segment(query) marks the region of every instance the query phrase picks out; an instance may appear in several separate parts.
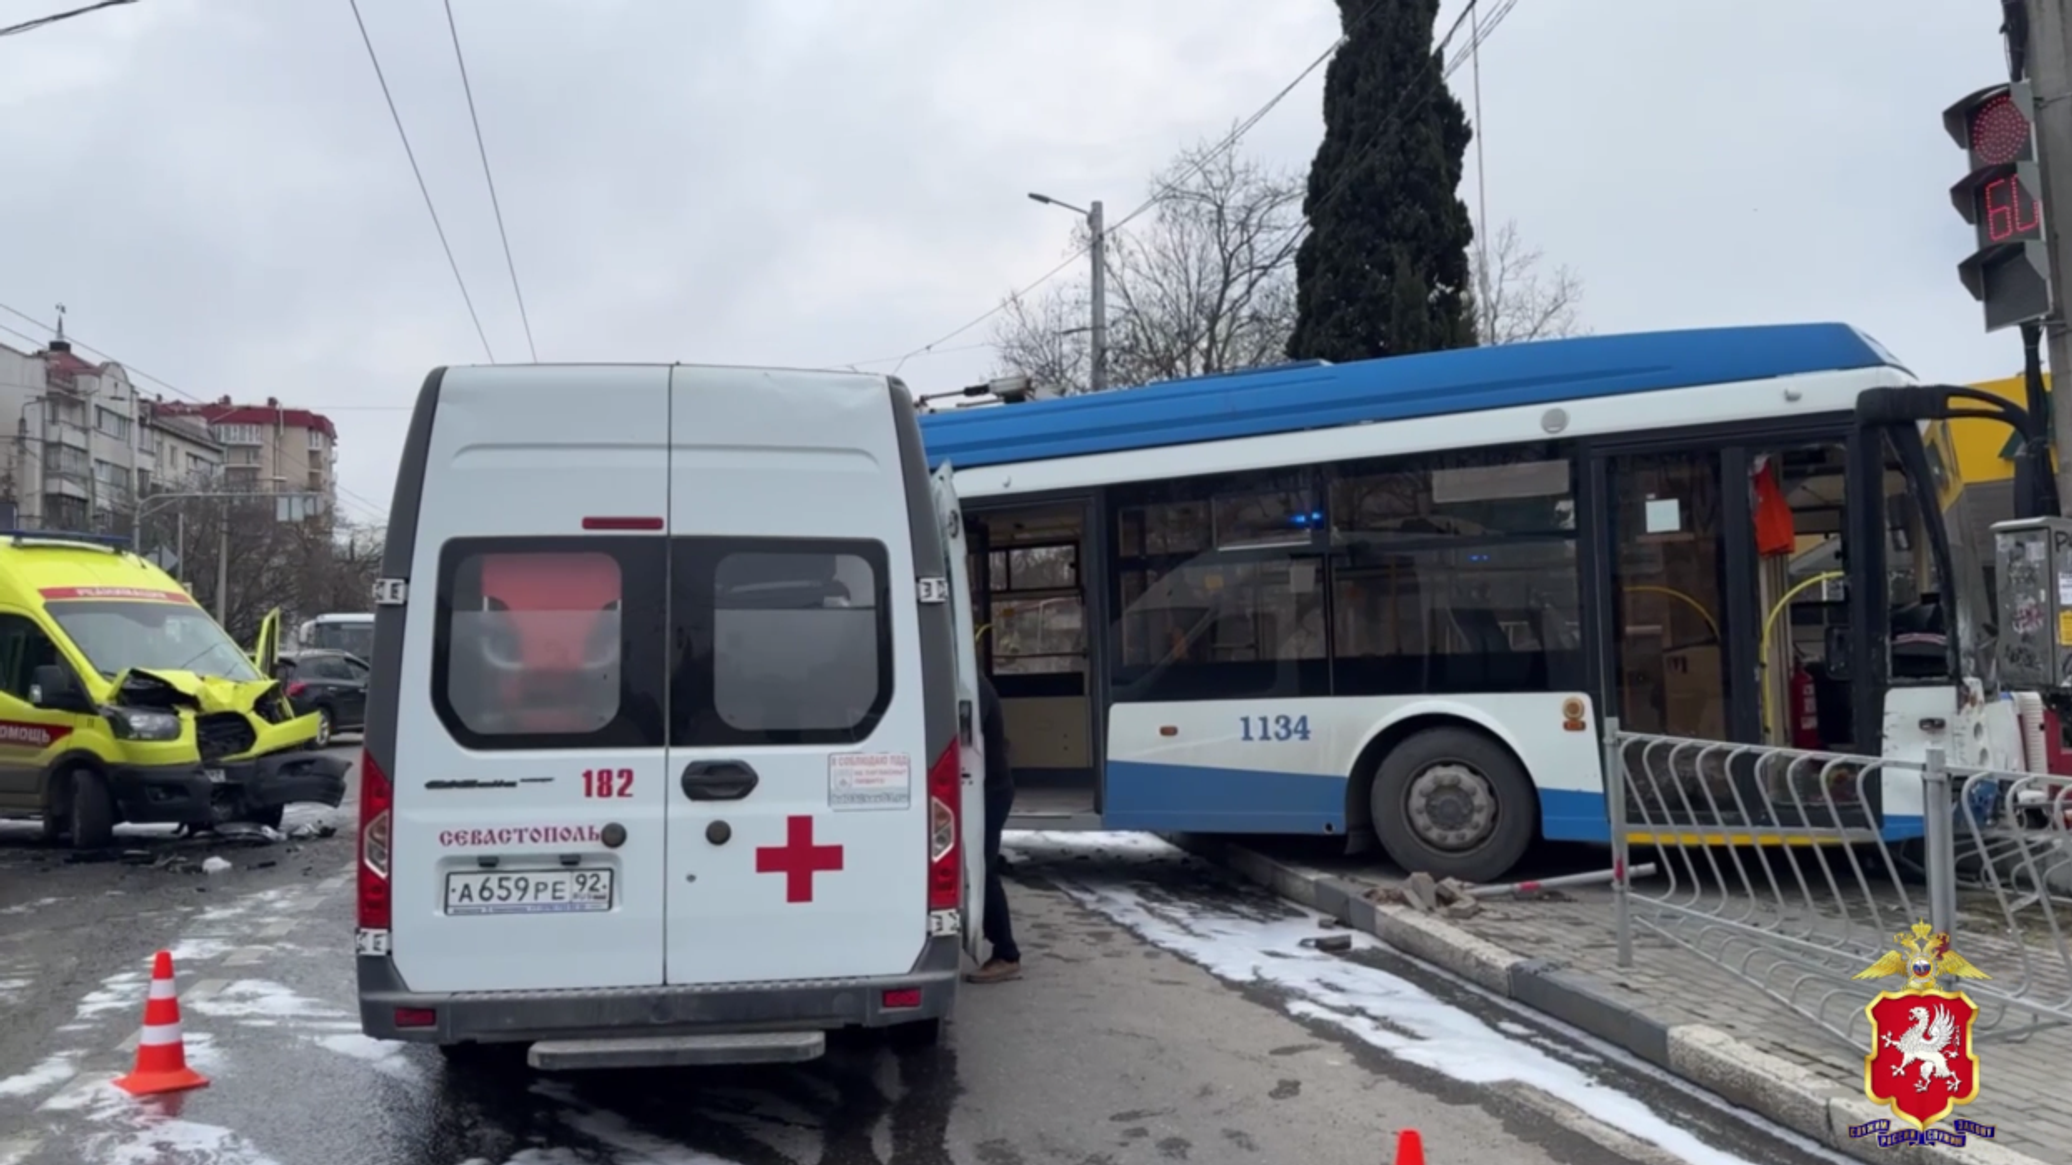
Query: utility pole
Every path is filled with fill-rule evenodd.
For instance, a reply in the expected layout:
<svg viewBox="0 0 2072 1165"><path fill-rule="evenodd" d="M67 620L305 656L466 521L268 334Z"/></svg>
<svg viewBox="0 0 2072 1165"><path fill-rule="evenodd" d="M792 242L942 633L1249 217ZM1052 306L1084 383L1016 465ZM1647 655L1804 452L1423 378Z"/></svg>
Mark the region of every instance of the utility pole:
<svg viewBox="0 0 2072 1165"><path fill-rule="evenodd" d="M2036 149L2041 180L2052 310L2044 325L2049 368L2057 389L2051 393L2051 429L2060 448L2057 484L2062 507L2072 513L2072 456L2061 450L2072 429L2072 357L2072 335L2067 326L2067 274L2072 271L2072 15L2068 15L2068 0L2005 0L2011 79L2030 81Z"/></svg>
<svg viewBox="0 0 2072 1165"><path fill-rule="evenodd" d="M1091 237L1090 254L1092 258L1091 285L1091 350L1090 389L1097 393L1107 388L1107 316L1105 308L1105 227L1102 201L1093 200L1087 216Z"/></svg>
<svg viewBox="0 0 2072 1165"><path fill-rule="evenodd" d="M226 500L222 506L215 598L216 608L215 615L218 626L227 625L227 599L229 580L229 558L231 534L230 506Z"/></svg>
<svg viewBox="0 0 2072 1165"><path fill-rule="evenodd" d="M1088 251L1092 261L1091 280L1091 317L1089 330L1091 339L1089 390L1097 392L1107 388L1107 316L1105 308L1105 221L1102 201L1094 200L1086 210L1043 194L1031 192L1027 195L1032 201L1073 211L1083 216L1089 228L1090 240Z"/></svg>

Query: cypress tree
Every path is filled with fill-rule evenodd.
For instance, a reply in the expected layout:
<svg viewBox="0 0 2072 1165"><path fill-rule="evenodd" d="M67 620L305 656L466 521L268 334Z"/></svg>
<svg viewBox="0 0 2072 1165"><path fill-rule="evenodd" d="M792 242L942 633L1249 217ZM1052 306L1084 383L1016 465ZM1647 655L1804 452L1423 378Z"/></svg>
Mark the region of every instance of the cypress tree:
<svg viewBox="0 0 2072 1165"><path fill-rule="evenodd" d="M1470 131L1464 109L1447 88L1433 38L1439 0L1336 0L1348 38L1327 68L1324 102L1325 133L1312 162L1303 212L1312 228L1296 255L1298 319L1286 349L1290 358L1348 361L1473 345L1475 341L1468 249L1473 239L1472 219L1458 193Z"/></svg>

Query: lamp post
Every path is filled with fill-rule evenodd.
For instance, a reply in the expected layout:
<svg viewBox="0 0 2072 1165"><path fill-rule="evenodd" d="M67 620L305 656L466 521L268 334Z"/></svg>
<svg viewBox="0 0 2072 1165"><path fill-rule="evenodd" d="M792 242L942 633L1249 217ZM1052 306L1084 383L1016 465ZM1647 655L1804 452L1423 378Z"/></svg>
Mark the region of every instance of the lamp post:
<svg viewBox="0 0 2072 1165"><path fill-rule="evenodd" d="M1039 193L1030 192L1027 197L1038 203L1056 206L1081 214L1087 223L1091 237L1090 253L1092 260L1091 283L1091 363L1089 386L1091 391L1102 391L1107 387L1106 366L1107 336L1105 309L1105 233L1102 202L1094 200L1088 209L1083 209Z"/></svg>

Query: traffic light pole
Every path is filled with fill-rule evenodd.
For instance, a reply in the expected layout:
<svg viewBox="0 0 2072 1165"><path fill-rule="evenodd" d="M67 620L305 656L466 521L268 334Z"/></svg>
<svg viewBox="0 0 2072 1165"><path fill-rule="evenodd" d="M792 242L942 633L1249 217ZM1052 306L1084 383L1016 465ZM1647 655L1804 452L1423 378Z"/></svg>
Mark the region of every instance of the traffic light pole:
<svg viewBox="0 0 2072 1165"><path fill-rule="evenodd" d="M2057 443L2072 435L2072 329L2068 329L2066 274L2072 273L2072 0L2026 0L2027 34L2020 67L2030 82L2034 98L2035 143L2041 178L2053 308L2045 326L2049 368L2058 390L2051 393L2051 428ZM2060 452L2057 476L2058 495L2066 513L2072 513L2072 454Z"/></svg>

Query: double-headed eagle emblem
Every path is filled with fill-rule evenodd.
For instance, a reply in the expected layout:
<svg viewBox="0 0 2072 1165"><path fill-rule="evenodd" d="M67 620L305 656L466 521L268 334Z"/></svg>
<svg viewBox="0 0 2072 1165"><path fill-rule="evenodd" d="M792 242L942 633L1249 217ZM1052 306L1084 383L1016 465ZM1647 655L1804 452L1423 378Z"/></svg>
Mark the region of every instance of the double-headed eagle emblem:
<svg viewBox="0 0 2072 1165"><path fill-rule="evenodd" d="M1869 967L1852 977L1859 980L1876 980L1904 974L1907 978L1906 991L1919 993L1938 989L1941 977L1948 976L1963 979L1986 979L1991 978L1952 949L1949 934L1937 932L1927 922L1918 922L1911 927L1911 934L1902 933L1893 935L1895 949L1889 950Z"/></svg>

